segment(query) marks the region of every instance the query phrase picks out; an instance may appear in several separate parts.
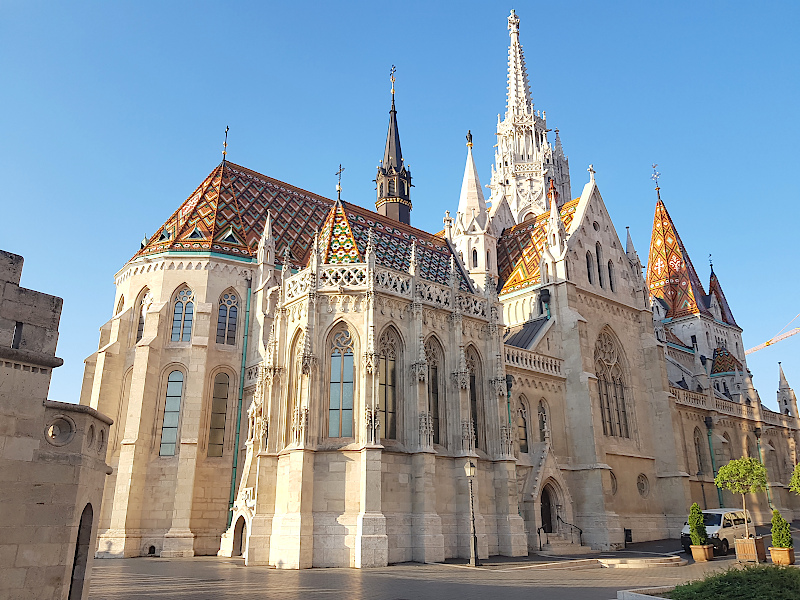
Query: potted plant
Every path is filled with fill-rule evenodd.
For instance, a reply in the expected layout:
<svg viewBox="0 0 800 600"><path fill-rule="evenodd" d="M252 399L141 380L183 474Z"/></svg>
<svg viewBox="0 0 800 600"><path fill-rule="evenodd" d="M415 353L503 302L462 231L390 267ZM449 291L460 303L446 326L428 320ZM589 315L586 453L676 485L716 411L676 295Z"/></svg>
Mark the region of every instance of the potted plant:
<svg viewBox="0 0 800 600"><path fill-rule="evenodd" d="M692 543L690 547L693 559L697 562L705 562L713 559L713 545L709 544L703 514L698 504L694 502L691 507L688 522L690 529L690 535Z"/></svg>
<svg viewBox="0 0 800 600"><path fill-rule="evenodd" d="M735 540L737 560L745 561L766 562L766 550L762 536L756 536L751 538L747 516L746 501L746 494L766 491L767 484L767 475L765 467L757 459L750 457L743 457L732 461L720 468L715 479L715 484L720 488L725 489L742 496L742 505L745 518L745 538Z"/></svg>
<svg viewBox="0 0 800 600"><path fill-rule="evenodd" d="M789 489L797 494L800 494L800 464L795 466L789 485Z"/></svg>
<svg viewBox="0 0 800 600"><path fill-rule="evenodd" d="M772 525L772 545L769 549L773 564L786 565L793 565L795 562L795 558L790 524L784 519L778 510L773 510Z"/></svg>

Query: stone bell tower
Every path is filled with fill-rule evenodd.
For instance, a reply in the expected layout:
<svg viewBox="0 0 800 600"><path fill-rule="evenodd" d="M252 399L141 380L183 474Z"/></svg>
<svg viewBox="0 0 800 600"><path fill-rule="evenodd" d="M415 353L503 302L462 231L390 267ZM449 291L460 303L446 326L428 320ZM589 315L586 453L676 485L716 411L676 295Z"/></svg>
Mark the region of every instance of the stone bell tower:
<svg viewBox="0 0 800 600"><path fill-rule="evenodd" d="M411 177L410 170L404 165L399 136L395 104L394 74L395 70L393 65L391 73L392 89L391 87L392 98L389 124L384 155L375 180L377 192L376 210L380 214L409 225L412 206L410 199Z"/></svg>

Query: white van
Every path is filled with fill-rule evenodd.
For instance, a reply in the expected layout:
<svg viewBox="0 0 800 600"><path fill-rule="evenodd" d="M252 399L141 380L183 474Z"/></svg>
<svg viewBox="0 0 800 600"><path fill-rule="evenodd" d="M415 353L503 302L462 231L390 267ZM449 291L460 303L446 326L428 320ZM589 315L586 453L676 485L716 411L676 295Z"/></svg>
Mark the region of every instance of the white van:
<svg viewBox="0 0 800 600"><path fill-rule="evenodd" d="M729 549L734 546L734 539L745 538L745 512L740 509L721 508L704 510L703 515L709 543L713 544L716 551L723 555L727 554ZM688 520L681 532L681 543L685 552L689 554L691 542ZM755 531L749 511L746 511L747 525L751 534L755 535Z"/></svg>

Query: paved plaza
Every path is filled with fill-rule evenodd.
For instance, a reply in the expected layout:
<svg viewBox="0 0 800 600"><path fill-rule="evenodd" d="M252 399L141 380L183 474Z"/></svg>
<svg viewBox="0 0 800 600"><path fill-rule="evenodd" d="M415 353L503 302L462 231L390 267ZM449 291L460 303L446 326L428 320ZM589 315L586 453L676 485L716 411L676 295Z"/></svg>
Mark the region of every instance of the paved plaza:
<svg viewBox="0 0 800 600"><path fill-rule="evenodd" d="M264 567L245 567L241 559L206 557L186 559L139 558L95 561L89 600L123 600L145 598L191 598L196 600L279 599L328 600L334 598L381 600L435 600L538 599L564 599L608 600L615 598L618 590L638 587L672 585L703 576L707 572L733 565L736 559L730 556L705 564L692 564L682 567L640 569L596 568L581 570L566 570L566 561L545 564L540 557L513 561L493 561L478 569L462 564L438 564L424 565L409 563L377 569L313 569L298 571L285 571Z"/></svg>

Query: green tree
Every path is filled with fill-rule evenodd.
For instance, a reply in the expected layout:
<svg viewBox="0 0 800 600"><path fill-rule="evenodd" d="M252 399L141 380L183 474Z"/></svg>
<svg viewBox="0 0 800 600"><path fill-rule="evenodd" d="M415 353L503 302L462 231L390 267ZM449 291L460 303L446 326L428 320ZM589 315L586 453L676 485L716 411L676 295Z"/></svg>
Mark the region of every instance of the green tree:
<svg viewBox="0 0 800 600"><path fill-rule="evenodd" d="M746 537L749 537L749 529L746 514L746 494L766 491L767 484L767 473L764 465L754 458L750 457L744 457L739 459L731 460L728 464L721 467L714 481L717 487L742 495L742 504L745 516Z"/></svg>
<svg viewBox="0 0 800 600"><path fill-rule="evenodd" d="M688 522L690 529L690 533L692 544L697 546L707 544L707 534L703 514L698 504L694 502L691 507Z"/></svg>
<svg viewBox="0 0 800 600"><path fill-rule="evenodd" d="M778 510L773 510L772 525L772 546L778 548L793 548L793 541L791 533L791 526L782 516Z"/></svg>
<svg viewBox="0 0 800 600"><path fill-rule="evenodd" d="M800 495L800 464L795 466L789 485L789 489Z"/></svg>

